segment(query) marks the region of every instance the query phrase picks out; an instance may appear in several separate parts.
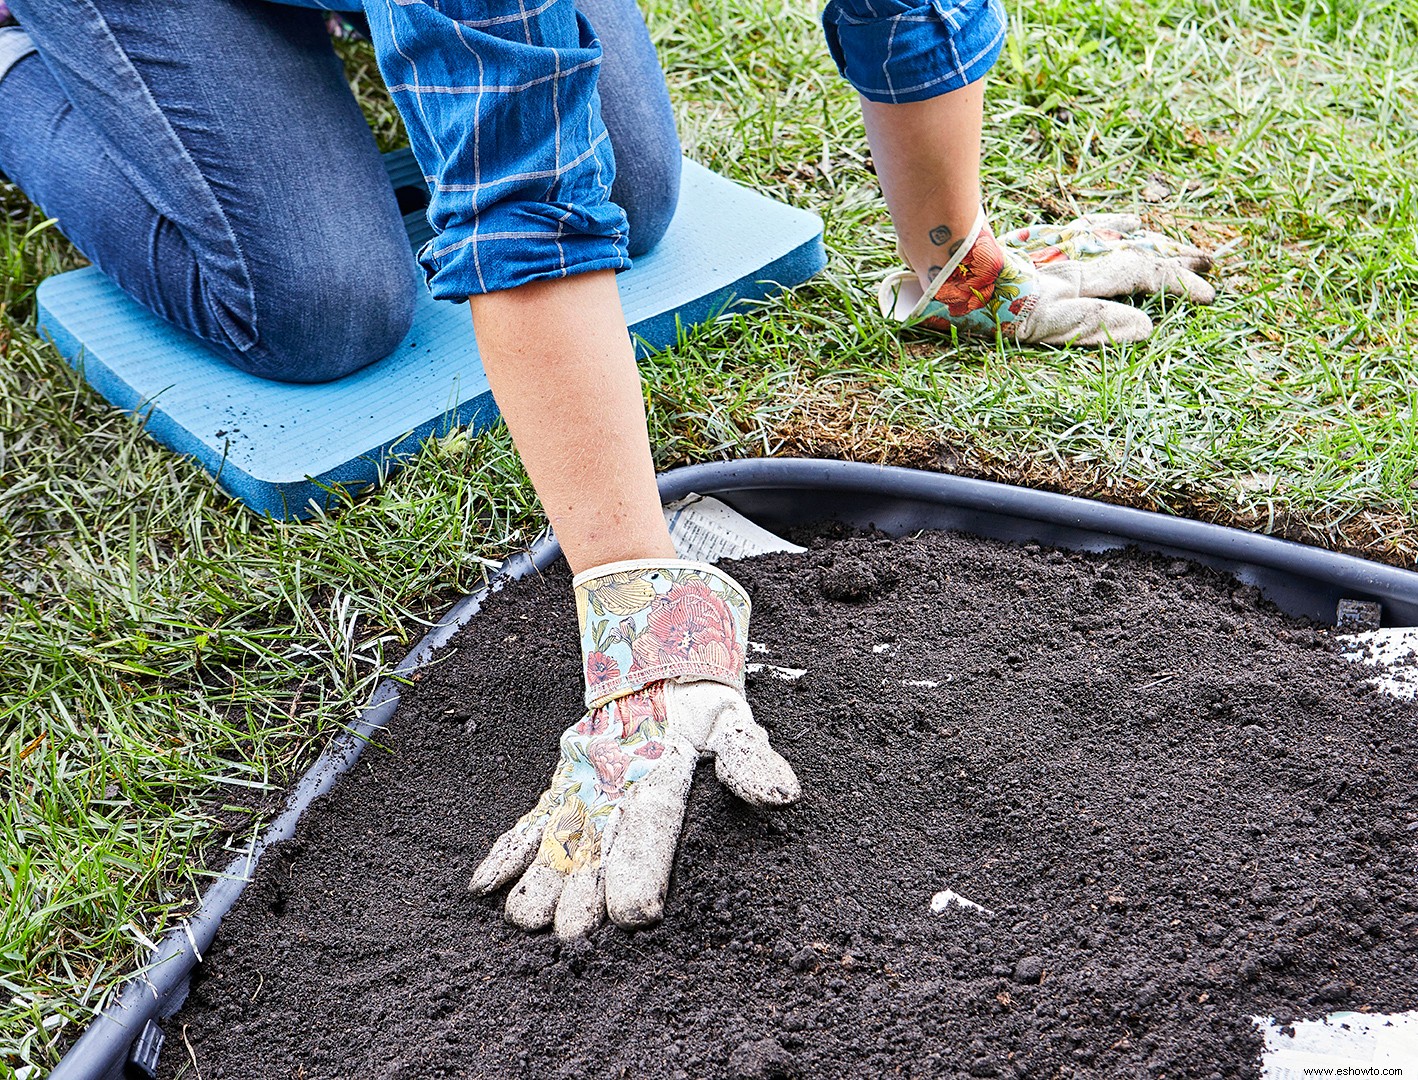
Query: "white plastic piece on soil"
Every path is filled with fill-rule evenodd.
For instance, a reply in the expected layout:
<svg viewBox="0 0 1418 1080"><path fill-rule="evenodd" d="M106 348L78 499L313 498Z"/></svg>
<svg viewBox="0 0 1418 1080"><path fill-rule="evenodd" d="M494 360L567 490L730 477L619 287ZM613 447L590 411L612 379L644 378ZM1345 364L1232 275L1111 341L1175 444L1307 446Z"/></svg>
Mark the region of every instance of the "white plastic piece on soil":
<svg viewBox="0 0 1418 1080"><path fill-rule="evenodd" d="M1385 1075L1378 1069L1392 1069L1387 1075L1404 1075L1396 1068L1418 1066L1418 1012L1388 1014L1333 1013L1319 1021L1295 1021L1291 1036L1272 1018L1254 1018L1265 1038L1262 1080L1299 1080L1306 1076L1323 1075ZM1418 627L1397 627L1340 635L1345 658L1381 669L1369 682L1380 690L1404 701L1418 697Z"/></svg>
<svg viewBox="0 0 1418 1080"><path fill-rule="evenodd" d="M748 663L745 670L750 674L765 671L774 677L786 681L795 681L805 675L807 669L799 669L759 663Z"/></svg>
<svg viewBox="0 0 1418 1080"><path fill-rule="evenodd" d="M883 687L899 686L906 687L932 689L937 688L945 682L953 681L953 676L947 675L940 679L900 679L883 678L879 684ZM896 643L884 642L871 645L872 654L895 654L897 647Z"/></svg>
<svg viewBox="0 0 1418 1080"><path fill-rule="evenodd" d="M692 493L665 507L665 516L671 537L681 558L710 562L725 558L737 558L774 552L802 553L806 549L788 542L755 524L717 499Z"/></svg>
<svg viewBox="0 0 1418 1080"><path fill-rule="evenodd" d="M769 651L768 646L762 643L750 640L748 644L750 652L759 653L765 653Z"/></svg>
<svg viewBox="0 0 1418 1080"><path fill-rule="evenodd" d="M945 675L938 679L882 679L880 683L882 687L900 686L904 687L933 689L954 681L954 675Z"/></svg>
<svg viewBox="0 0 1418 1080"><path fill-rule="evenodd" d="M1299 1021L1292 1023L1293 1035L1286 1033L1282 1025L1268 1018L1254 1018L1265 1039L1262 1080L1294 1080L1314 1076L1401 1076L1418 1065L1418 1012L1388 1015L1339 1012L1318 1021Z"/></svg>
<svg viewBox="0 0 1418 1080"><path fill-rule="evenodd" d="M981 905L949 889L945 889L934 894L931 900L930 907L933 914L943 914L953 906L964 909L978 911L988 915L992 913Z"/></svg>
<svg viewBox="0 0 1418 1080"><path fill-rule="evenodd" d="M1339 636L1347 647L1343 655L1349 659L1387 669L1370 680L1372 685L1396 698L1409 701L1418 696L1418 627L1393 627Z"/></svg>

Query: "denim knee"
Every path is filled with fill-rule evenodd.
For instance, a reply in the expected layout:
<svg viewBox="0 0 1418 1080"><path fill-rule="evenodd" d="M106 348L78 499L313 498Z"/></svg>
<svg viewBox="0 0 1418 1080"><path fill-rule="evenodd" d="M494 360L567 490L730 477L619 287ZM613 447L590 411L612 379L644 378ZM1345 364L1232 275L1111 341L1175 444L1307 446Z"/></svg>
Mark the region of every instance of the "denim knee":
<svg viewBox="0 0 1418 1080"><path fill-rule="evenodd" d="M598 80L602 116L614 153L615 171L610 198L625 211L628 223L628 253L632 258L647 252L661 240L671 221L679 195L682 152L665 78L636 0L577 0L576 7L589 19L604 47Z"/></svg>
<svg viewBox="0 0 1418 1080"><path fill-rule="evenodd" d="M643 147L641 157L633 169L622 171L618 161L616 181L612 190L612 197L625 211L628 223L628 253L633 258L648 252L662 239L669 226L678 202L681 177L682 157L678 141L663 140L657 145Z"/></svg>
<svg viewBox="0 0 1418 1080"><path fill-rule="evenodd" d="M257 285L254 345L231 356L237 367L263 378L294 383L320 383L342 378L390 354L406 336L412 324L418 289L422 287L411 252L405 246L397 258L348 260L322 266L298 265Z"/></svg>

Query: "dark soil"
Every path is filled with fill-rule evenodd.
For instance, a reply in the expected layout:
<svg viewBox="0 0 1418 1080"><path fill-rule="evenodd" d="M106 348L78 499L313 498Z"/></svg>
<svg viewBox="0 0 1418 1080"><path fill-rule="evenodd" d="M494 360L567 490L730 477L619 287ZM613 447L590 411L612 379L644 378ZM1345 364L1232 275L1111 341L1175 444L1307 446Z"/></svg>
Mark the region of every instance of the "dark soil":
<svg viewBox="0 0 1418 1080"><path fill-rule="evenodd" d="M635 1077L1258 1077L1261 1040L1249 1015L1314 1016L1340 1008L1394 1011L1418 1005L1418 727L1413 709L1373 692L1323 632L1280 615L1235 581L1193 565L1135 553L1086 556L929 533L915 540L817 540L807 556L769 556L729 566L755 597L753 661L809 670L794 682L765 671L750 677L749 699L803 780L804 801L785 812L757 811L729 798L706 769L696 784L664 925L632 934L611 927L569 946L504 925L498 898L470 899L465 881L491 841L537 798L555 760L557 735L579 712L578 660L568 575L506 588L460 635L444 661L409 690L385 742L307 816L298 839L272 852L223 929L183 1012L168 1023L167 1076L195 1055L203 1078ZM986 907L931 913L931 896L947 888Z"/></svg>

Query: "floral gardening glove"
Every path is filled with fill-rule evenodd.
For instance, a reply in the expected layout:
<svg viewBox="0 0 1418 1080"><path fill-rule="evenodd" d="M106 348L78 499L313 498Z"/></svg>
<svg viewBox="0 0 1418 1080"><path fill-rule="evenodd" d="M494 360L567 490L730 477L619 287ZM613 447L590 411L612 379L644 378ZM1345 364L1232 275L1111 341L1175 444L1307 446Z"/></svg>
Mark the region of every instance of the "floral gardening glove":
<svg viewBox="0 0 1418 1080"><path fill-rule="evenodd" d="M790 765L772 749L742 694L750 601L735 580L708 564L675 560L614 563L581 573L574 580L586 679L586 715L562 734L560 762L538 804L497 840L470 880L470 891L483 895L522 875L506 899L505 918L528 931L553 925L563 939L587 934L608 916L628 928L660 919L695 766L702 757L714 756L718 778L737 796L762 807L795 802L801 789Z"/></svg>
<svg viewBox="0 0 1418 1080"><path fill-rule="evenodd" d="M956 257L938 271L924 292L915 273L906 268L889 276L878 291L882 313L901 322L920 322L931 329L992 338L998 333L1021 344L1092 346L1144 340L1153 330L1151 319L1137 308L1102 298L1163 292L1207 305L1215 299L1215 289L1198 275L1211 269L1212 258L1200 249L1142 229L1141 219L1134 215L1104 214L1082 217L1064 226L1031 226L994 238L982 210Z"/></svg>

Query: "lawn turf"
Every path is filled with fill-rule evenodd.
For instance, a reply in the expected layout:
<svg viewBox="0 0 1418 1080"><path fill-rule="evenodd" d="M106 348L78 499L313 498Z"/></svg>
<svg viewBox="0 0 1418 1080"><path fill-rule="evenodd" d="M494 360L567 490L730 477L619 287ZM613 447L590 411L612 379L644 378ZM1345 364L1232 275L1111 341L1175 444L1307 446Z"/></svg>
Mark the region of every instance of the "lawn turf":
<svg viewBox="0 0 1418 1080"><path fill-rule="evenodd" d="M658 465L755 454L813 454L912 464L1049 487L1271 531L1411 565L1418 556L1418 397L1418 1L1285 3L1055 0L1011 5L1011 41L989 85L985 141L985 198L998 228L1099 209L1138 210L1152 224L1228 250L1216 270L1221 294L1211 309L1146 300L1159 328L1149 343L1096 350L1027 350L896 333L874 314L873 282L893 264L892 241L850 91L830 67L813 6L740 0L652 0L648 19L668 71L687 152L710 167L824 215L832 263L826 275L748 316L726 320L643 365ZM422 624L541 527L537 506L504 431L446 437L379 491L309 523L281 525L255 519L89 391L31 330L37 281L82 260L12 188L0 208L0 774L6 795L0 830L0 1073L53 1064L112 986L193 897L208 866L252 834L280 788L367 695L377 672L420 635ZM365 46L340 46L384 148L403 140Z"/></svg>

